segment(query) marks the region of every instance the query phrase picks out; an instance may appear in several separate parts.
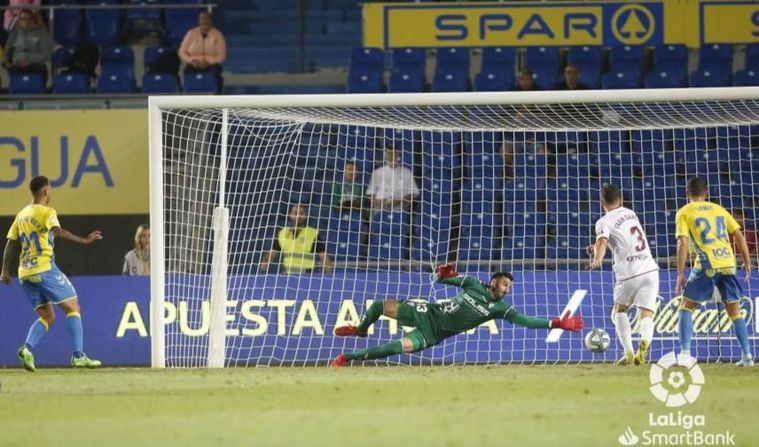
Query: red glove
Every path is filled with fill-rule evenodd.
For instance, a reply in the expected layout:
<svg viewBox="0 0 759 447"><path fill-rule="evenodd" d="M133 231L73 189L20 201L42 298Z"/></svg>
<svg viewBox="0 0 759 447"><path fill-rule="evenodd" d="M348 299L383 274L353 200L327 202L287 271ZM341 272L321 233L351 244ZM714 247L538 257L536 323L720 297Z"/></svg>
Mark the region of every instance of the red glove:
<svg viewBox="0 0 759 447"><path fill-rule="evenodd" d="M581 315L570 316L570 311L566 311L562 317L558 317L551 320L550 324L550 328L553 329L557 328L574 332L582 331L584 324Z"/></svg>
<svg viewBox="0 0 759 447"><path fill-rule="evenodd" d="M454 277L458 276L458 272L455 269L455 265L448 263L437 267L437 274L440 279Z"/></svg>

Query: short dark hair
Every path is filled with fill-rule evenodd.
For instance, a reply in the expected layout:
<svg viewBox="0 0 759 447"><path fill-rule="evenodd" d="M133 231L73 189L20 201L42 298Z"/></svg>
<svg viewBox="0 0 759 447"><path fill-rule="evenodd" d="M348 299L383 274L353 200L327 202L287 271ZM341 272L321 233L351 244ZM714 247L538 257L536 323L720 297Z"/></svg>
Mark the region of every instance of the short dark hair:
<svg viewBox="0 0 759 447"><path fill-rule="evenodd" d="M701 178L695 177L688 182L686 190L689 197L695 197L706 196L708 192L708 188L706 182Z"/></svg>
<svg viewBox="0 0 759 447"><path fill-rule="evenodd" d="M513 275L509 272L498 272L494 274L493 274L490 280L491 282L494 280L502 278L507 278L513 282L515 280L514 279Z"/></svg>
<svg viewBox="0 0 759 447"><path fill-rule="evenodd" d="M621 191L618 186L611 184L607 184L609 185L604 186L601 193L602 198L605 204L612 204L616 203L622 199Z"/></svg>
<svg viewBox="0 0 759 447"><path fill-rule="evenodd" d="M29 188L32 193L35 197L38 196L42 189L46 186L50 185L49 179L44 176L36 176L31 180L29 184Z"/></svg>

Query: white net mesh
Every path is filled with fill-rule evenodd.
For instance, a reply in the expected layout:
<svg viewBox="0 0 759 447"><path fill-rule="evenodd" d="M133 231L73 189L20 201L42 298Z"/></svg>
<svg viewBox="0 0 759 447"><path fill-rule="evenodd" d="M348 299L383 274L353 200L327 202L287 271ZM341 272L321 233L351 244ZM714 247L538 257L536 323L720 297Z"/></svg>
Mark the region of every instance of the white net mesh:
<svg viewBox="0 0 759 447"><path fill-rule="evenodd" d="M430 273L436 264L454 260L460 272L486 281L492 272L506 270L516 273L515 288L505 299L526 315L556 317L575 295L587 326L605 328L612 336L613 346L604 354L593 354L582 347L582 336L565 333L556 341L546 341L547 331L520 328L498 320L417 354L391 357L380 363L476 363L509 362L543 363L615 360L621 353L610 318L614 280L608 263L602 272L588 272L584 247L594 241L594 223L602 214L598 193L604 184L613 183L621 187L626 205L638 213L662 272L653 359L673 349L677 336L677 301L674 295L674 213L685 203L684 184L696 174L708 180L712 199L732 210L742 210L746 227L754 228L759 167L759 104L755 101L695 101L691 102L488 106L265 108L229 108L225 206L229 209L226 365L282 365L325 364L337 354L399 338L404 331L386 318L379 321L368 339L334 338L334 326L355 321L370 301L388 299L442 300L457 293L454 288L433 284ZM205 366L207 359L213 237L212 214L219 201L221 109L164 109L163 113L164 239L165 267L165 299L167 303L166 364L170 366ZM710 303L695 315L697 357L709 361L737 358L740 353L723 310ZM283 229L293 225L290 216L298 203L317 234L311 255L294 258L282 255ZM396 149L395 181L383 207L374 206L364 193L388 157L386 148ZM744 307L755 344L752 299L747 291ZM412 186L399 184L403 175L413 176Z"/></svg>

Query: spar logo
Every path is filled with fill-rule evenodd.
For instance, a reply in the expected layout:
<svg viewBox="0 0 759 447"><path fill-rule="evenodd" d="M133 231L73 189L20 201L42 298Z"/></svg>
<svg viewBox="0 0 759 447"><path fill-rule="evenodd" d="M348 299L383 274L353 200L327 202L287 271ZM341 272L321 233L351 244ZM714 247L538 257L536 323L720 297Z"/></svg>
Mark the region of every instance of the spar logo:
<svg viewBox="0 0 759 447"><path fill-rule="evenodd" d="M666 407L678 407L688 404L692 404L699 396L704 380L703 372L697 364L696 359L686 354L676 355L673 351L664 356L655 364L650 369L649 377L651 385L649 389L655 398L665 403Z"/></svg>

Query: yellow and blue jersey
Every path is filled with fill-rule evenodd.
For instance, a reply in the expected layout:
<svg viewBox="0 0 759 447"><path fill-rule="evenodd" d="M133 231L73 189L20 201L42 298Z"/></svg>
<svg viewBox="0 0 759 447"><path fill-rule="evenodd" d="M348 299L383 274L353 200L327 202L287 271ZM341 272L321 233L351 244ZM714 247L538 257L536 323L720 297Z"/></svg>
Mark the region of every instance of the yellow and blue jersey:
<svg viewBox="0 0 759 447"><path fill-rule="evenodd" d="M25 207L18 213L7 235L7 239L19 240L21 244L21 250L18 273L19 278L22 279L48 271L54 266L54 235L51 230L56 227L60 227L56 212L53 208L43 205L33 204Z"/></svg>
<svg viewBox="0 0 759 447"><path fill-rule="evenodd" d="M736 221L721 205L705 201L701 202L692 202L679 209L676 215L676 237L689 237L691 245L697 256L693 267L698 270L711 270L726 274L734 274L736 265L735 257L730 240L730 235L741 227Z"/></svg>

